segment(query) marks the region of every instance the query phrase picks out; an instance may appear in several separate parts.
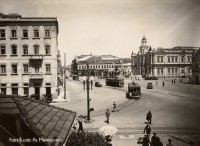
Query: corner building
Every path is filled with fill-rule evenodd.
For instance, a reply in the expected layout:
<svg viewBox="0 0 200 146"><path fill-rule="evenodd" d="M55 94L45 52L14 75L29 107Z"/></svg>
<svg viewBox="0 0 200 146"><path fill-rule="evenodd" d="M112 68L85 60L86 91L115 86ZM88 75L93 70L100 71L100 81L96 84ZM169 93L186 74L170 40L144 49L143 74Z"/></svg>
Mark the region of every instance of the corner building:
<svg viewBox="0 0 200 146"><path fill-rule="evenodd" d="M46 94L50 94L57 95L56 88L57 90L57 79L58 53L58 23L57 18L49 17L23 17L18 14L9 14L7 15L0 13L0 93L8 95L12 94L24 96L25 95L37 94L41 95Z"/></svg>

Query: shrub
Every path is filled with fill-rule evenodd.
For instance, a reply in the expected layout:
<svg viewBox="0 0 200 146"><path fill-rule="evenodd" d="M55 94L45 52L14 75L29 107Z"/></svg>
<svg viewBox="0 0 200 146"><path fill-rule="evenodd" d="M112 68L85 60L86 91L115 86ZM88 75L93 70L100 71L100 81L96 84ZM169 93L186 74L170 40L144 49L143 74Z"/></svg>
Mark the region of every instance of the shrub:
<svg viewBox="0 0 200 146"><path fill-rule="evenodd" d="M96 132L86 132L86 131L78 133L78 132L73 131L70 135L67 142L65 146L106 146L106 144L105 137Z"/></svg>

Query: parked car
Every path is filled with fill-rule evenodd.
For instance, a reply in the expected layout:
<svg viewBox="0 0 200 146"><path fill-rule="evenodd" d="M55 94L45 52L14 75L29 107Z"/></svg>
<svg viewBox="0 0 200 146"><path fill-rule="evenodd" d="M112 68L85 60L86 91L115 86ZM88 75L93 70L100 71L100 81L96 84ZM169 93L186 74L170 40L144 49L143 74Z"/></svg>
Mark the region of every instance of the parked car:
<svg viewBox="0 0 200 146"><path fill-rule="evenodd" d="M126 78L129 78L129 75L125 75Z"/></svg>
<svg viewBox="0 0 200 146"><path fill-rule="evenodd" d="M153 85L152 82L149 82L147 85L147 89L153 89Z"/></svg>
<svg viewBox="0 0 200 146"><path fill-rule="evenodd" d="M66 79L69 79L68 75L67 77L66 75Z"/></svg>
<svg viewBox="0 0 200 146"><path fill-rule="evenodd" d="M95 82L95 87L102 87L102 84L99 82Z"/></svg>
<svg viewBox="0 0 200 146"><path fill-rule="evenodd" d="M46 95L48 94L44 94L43 96L42 94L42 100L48 103L51 103L53 99L52 96L52 94Z"/></svg>
<svg viewBox="0 0 200 146"><path fill-rule="evenodd" d="M40 100L40 95L38 94L33 94L29 96L31 97L30 98L34 100Z"/></svg>

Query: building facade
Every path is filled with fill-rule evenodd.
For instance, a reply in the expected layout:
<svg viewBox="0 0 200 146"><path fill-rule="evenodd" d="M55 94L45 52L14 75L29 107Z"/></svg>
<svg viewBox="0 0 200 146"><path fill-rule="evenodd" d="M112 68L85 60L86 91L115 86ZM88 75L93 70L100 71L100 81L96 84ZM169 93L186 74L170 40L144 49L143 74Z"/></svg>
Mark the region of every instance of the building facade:
<svg viewBox="0 0 200 146"><path fill-rule="evenodd" d="M18 14L10 14L6 15L0 13L0 93L10 95L10 94L23 95L40 94L38 95L47 94L57 94L56 90L57 88L58 62L58 23L57 18L49 17L23 17Z"/></svg>
<svg viewBox="0 0 200 146"><path fill-rule="evenodd" d="M200 84L200 49L195 53L194 54L192 58L192 80L194 84Z"/></svg>
<svg viewBox="0 0 200 146"><path fill-rule="evenodd" d="M191 79L192 75L192 56L193 52L198 50L198 48L196 47L191 47L179 46L171 48L164 48L152 49L151 46L144 45L144 41L147 42L145 36L142 40L142 43L140 47L140 50L137 54L133 54L132 56L133 64L133 73L136 75L141 75L146 78L147 77L169 78L187 78ZM141 49L141 48L143 48L145 49Z"/></svg>
<svg viewBox="0 0 200 146"><path fill-rule="evenodd" d="M119 75L120 74L128 73L130 68L127 63L130 62L131 64L131 59L129 58L119 58L115 56L111 55L94 55L90 54L92 55L82 55L78 56L75 58L77 66L77 73L81 75L86 75L87 73L87 63L89 66L90 74L93 76L114 76L115 74ZM71 64L75 64L73 60ZM131 70L130 71L131 73Z"/></svg>

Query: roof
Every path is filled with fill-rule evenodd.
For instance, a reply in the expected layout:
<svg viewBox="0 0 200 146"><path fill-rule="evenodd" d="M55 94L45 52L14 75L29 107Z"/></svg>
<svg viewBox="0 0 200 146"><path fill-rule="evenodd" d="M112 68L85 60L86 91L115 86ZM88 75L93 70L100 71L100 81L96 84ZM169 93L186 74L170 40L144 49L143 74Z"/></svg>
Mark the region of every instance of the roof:
<svg viewBox="0 0 200 146"><path fill-rule="evenodd" d="M76 112L61 108L50 105L42 101L33 100L28 98L18 96L10 95L0 95L0 114L20 114L22 119L32 130L39 138L53 139L58 138L64 140L60 143L64 143L68 136L71 129L73 123L76 117Z"/></svg>
<svg viewBox="0 0 200 146"><path fill-rule="evenodd" d="M141 87L138 83L132 82L130 83L128 83L128 87Z"/></svg>

